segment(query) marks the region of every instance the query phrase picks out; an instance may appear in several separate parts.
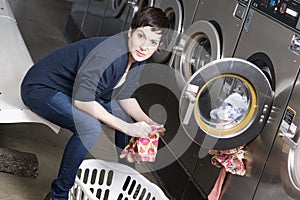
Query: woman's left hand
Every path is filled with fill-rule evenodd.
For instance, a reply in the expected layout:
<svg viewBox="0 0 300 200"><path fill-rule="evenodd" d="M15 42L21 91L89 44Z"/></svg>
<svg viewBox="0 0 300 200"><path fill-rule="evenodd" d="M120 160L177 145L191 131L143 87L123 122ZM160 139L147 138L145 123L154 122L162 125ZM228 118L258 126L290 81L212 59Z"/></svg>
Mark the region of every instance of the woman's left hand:
<svg viewBox="0 0 300 200"><path fill-rule="evenodd" d="M151 121L153 122L148 125L155 126L156 130L159 134L161 136L163 136L165 134L166 128L165 130L164 125L156 123L157 122Z"/></svg>

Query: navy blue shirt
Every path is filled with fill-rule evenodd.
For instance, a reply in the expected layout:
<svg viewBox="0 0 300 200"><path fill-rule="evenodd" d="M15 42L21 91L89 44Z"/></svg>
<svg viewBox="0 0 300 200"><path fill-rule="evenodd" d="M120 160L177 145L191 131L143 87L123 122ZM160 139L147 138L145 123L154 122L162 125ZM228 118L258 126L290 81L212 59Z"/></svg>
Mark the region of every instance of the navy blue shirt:
<svg viewBox="0 0 300 200"><path fill-rule="evenodd" d="M116 90L113 89L125 72L128 62L128 53L127 34L121 34L111 37L98 37L85 39L71 44L57 50L42 59L30 68L23 80L21 88L22 97L25 104L36 105L49 101L52 96L59 91L71 96L75 99L82 101L93 101L99 99L106 101L110 101L114 97L120 99L129 98L133 96L134 91L138 85L139 77L142 67L136 67L141 65L145 62L139 62L133 63L128 74L125 82L121 87Z"/></svg>

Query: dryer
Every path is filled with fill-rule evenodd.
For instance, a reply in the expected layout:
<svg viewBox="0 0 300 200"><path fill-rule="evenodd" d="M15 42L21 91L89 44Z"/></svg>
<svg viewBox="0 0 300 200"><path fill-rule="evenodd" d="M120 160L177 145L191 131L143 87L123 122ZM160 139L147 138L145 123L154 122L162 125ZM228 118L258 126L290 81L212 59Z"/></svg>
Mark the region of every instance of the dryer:
<svg viewBox="0 0 300 200"><path fill-rule="evenodd" d="M241 35L234 56L240 58L247 59L261 69L268 78L274 94L274 98L270 113L267 122L260 135L250 143L246 145L246 150L249 157L246 161L246 165L248 176L242 177L229 175L226 180L223 192L222 199L299 199L299 170L298 164L297 136L293 137L286 135L281 136L284 132L280 131L284 126L288 129L293 122L297 127L299 122L293 120L299 119L295 112L298 108L295 104L295 95L297 94L298 82L294 90L294 94L291 96L299 71L300 60L299 55L299 16L300 8L299 1L293 1L253 0ZM288 104L290 96L292 100ZM285 125L281 124L286 121ZM288 145L284 142L287 141Z"/></svg>
<svg viewBox="0 0 300 200"><path fill-rule="evenodd" d="M176 57L175 64L175 68L181 75L184 82L191 77L194 72L209 62L224 57L231 57L233 53L238 40L241 29L245 19L246 13L248 9L249 0L200 0L193 19L193 23L185 30L175 50Z"/></svg>

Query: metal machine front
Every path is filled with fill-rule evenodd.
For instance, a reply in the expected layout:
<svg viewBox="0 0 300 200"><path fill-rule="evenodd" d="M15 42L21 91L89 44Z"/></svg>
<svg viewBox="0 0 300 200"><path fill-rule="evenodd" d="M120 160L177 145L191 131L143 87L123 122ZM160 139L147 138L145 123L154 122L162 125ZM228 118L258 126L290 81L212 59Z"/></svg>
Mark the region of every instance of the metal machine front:
<svg viewBox="0 0 300 200"><path fill-rule="evenodd" d="M185 83L193 74L196 71L209 62L218 59L228 57L232 57L237 41L238 41L248 8L248 1L226 0L227 1L219 0L199 0L193 19L192 24L184 31L182 36L174 50L175 57L173 65L178 74L177 80L178 84L181 88Z"/></svg>
<svg viewBox="0 0 300 200"><path fill-rule="evenodd" d="M232 57L234 52L235 47L238 41L245 19L249 4L249 0L200 0L195 16L193 21L194 23L200 20L205 20L209 22L214 25L218 32L221 45L221 57L225 58L226 57Z"/></svg>
<svg viewBox="0 0 300 200"><path fill-rule="evenodd" d="M199 69L209 62L220 58L220 51L221 47L220 42L220 38L218 33L214 26L210 23L206 21L201 21L194 23L183 33L180 39L178 44L175 48L174 53L175 59L173 65L175 69L178 73L177 81L178 85L182 88L190 77Z"/></svg>
<svg viewBox="0 0 300 200"><path fill-rule="evenodd" d="M227 177L221 199L253 199L255 194L255 199L292 199L285 193L281 193L281 198L275 194L278 194L275 188L283 187L283 183L279 182L275 177L281 175L276 172L284 170L291 170L286 163L285 168L280 164L281 154L277 150L276 159L271 163L272 167L264 168L273 145L273 149L277 149L278 141L274 142L282 121L285 115L290 96L293 90L294 84L298 74L300 62L299 53L299 26L298 28L300 10L298 1L289 1L255 0L251 2L251 7L248 13L247 18L236 49L234 56L240 58L248 60L260 68L268 78L274 92L274 99L270 114L268 118L265 126L257 138L246 145L245 149L247 153L246 166L247 176L242 177L229 174Z"/></svg>
<svg viewBox="0 0 300 200"><path fill-rule="evenodd" d="M183 126L187 134L202 147L209 149L231 149L245 144L249 142L258 135L265 124L272 106L272 101L273 95L271 87L268 80L261 70L251 63L245 60L233 58L228 58L210 62L202 68L195 72L193 76L188 81L182 93L180 101L180 115Z"/></svg>
<svg viewBox="0 0 300 200"><path fill-rule="evenodd" d="M182 29L183 17L183 9L180 1L178 0L165 0L159 1L161 0L156 0L154 6L157 7L161 8L166 14L169 19L170 23L170 29L167 34L167 35L164 40L160 49L152 56L152 60L155 62L160 63L166 63L169 59L171 56L173 47L174 47L177 41Z"/></svg>
<svg viewBox="0 0 300 200"><path fill-rule="evenodd" d="M256 193L254 199L260 200L261 199L288 200L296 200L300 199L300 122L300 108L299 104L300 88L300 78L298 74L298 78L296 82L287 107L284 115L282 119L278 133L274 144L272 148L270 156L268 160Z"/></svg>
<svg viewBox="0 0 300 200"><path fill-rule="evenodd" d="M132 18L137 11L142 8L146 6L153 6L153 0L104 0L106 1L106 5L104 15L99 27L98 36L109 36L117 34L121 32L129 29Z"/></svg>
<svg viewBox="0 0 300 200"><path fill-rule="evenodd" d="M68 40L72 42L85 38L93 37L98 36L109 36L117 34L123 31L128 30L133 16L137 11L143 7L148 6L153 6L155 0L74 0L67 24L65 30L65 34Z"/></svg>
<svg viewBox="0 0 300 200"><path fill-rule="evenodd" d="M174 49L173 57L171 58L172 66L176 73L175 74L178 90L181 91L185 88L187 82L193 75L195 73L211 61L217 60L223 57L231 57L242 27L248 7L247 2L232 0L201 0L197 1L191 1L196 3L195 9L185 6L191 2L188 1L183 1L184 11L184 30ZM180 133L184 138L184 135L193 141L188 151L182 156L179 159L186 168L187 171L191 173L191 177L194 182L192 185L199 187L205 195L209 193L219 172L211 164L209 156L203 157L199 156L200 148L199 143L203 144L203 138L199 138L207 134L197 134L197 139L193 140L195 137L186 134L181 125L180 128ZM214 139L216 138L208 135L207 139ZM202 131L196 124L195 126L197 130ZM204 175L209 174L210 178L208 181L206 176ZM169 100L169 105L175 101ZM193 134L198 131L192 131ZM186 14L190 14L187 18ZM181 121L177 119L178 123ZM232 52L230 54L226 52Z"/></svg>
<svg viewBox="0 0 300 200"><path fill-rule="evenodd" d="M274 144L272 147L270 155L268 159L256 192L254 198L255 199L293 200L300 199L300 164L299 160L300 156L300 142L299 135L300 137L299 123L300 119L299 114L300 109L299 104L300 87L299 64L300 58L293 59L294 65L286 65L293 69L294 74L291 77L290 83L283 87L282 91L286 90L290 91L291 85L294 85L291 95L288 95L289 100L287 105L283 111L283 113ZM299 57L299 44L300 22L299 16L300 10L300 5L298 1L260 1L254 0L252 4L254 9L259 12L268 16L282 26L287 28L294 32L294 34L285 35L290 41L287 52ZM293 79L298 73L298 77L294 83ZM286 59L285 55L283 58Z"/></svg>

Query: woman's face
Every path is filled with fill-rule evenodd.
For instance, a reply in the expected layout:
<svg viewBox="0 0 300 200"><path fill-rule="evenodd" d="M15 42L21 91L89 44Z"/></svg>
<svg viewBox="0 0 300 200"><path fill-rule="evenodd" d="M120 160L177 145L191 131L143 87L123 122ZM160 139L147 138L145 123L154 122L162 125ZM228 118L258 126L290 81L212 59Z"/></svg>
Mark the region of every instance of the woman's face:
<svg viewBox="0 0 300 200"><path fill-rule="evenodd" d="M151 57L155 52L158 49L161 38L162 35L157 33L158 32L151 31L152 27L148 26L144 26L146 27L141 27L134 30L130 29L128 32L128 47L130 52L130 56L133 61L133 62L138 61L138 62L143 61Z"/></svg>

